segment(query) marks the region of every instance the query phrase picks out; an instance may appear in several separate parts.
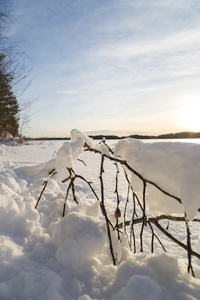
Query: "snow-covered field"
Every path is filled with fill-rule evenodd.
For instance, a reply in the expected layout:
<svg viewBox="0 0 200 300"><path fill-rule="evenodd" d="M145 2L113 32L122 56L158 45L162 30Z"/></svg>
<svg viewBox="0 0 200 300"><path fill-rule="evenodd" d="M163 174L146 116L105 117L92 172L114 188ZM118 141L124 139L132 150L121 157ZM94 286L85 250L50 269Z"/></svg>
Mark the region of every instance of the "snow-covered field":
<svg viewBox="0 0 200 300"><path fill-rule="evenodd" d="M192 262L196 278L187 273L187 252L173 243L163 235L156 230L168 253L164 253L159 243L155 241L155 251L151 255L151 234L148 228L144 230L144 252L140 253L140 227L136 228L136 237L137 255L130 251L125 237L121 236L121 243L115 237L115 232L111 232L113 238L114 252L118 265L113 265L110 253L105 221L100 210L99 204L88 185L80 179L75 181L76 197L79 204L74 203L71 192L67 202L65 217L62 218L63 205L69 182L64 183L60 182L70 174L65 167L73 167L76 172L91 182L100 198L100 155L89 152L82 153L82 147L85 141L92 147L106 154L108 149L102 144L98 145L77 131L73 131L72 136L72 142L54 141L31 142L27 145L10 146L9 144L0 144L0 299L27 299L50 300L73 299L86 300L90 299L177 300L189 300L200 299L200 259L193 257ZM154 187L147 189L147 204L149 208L149 213L156 215L167 213L179 215L186 211L189 219L193 219L200 205L200 145L188 143L147 143L128 139L115 144L115 155L125 160L147 179L154 181L164 189L182 199L184 206L156 193ZM115 190L116 168L111 161L106 161L103 176L106 208L110 219L115 223L116 195ZM180 241L186 243L185 222L169 222L169 229ZM127 195L127 184L120 169L118 189L122 216ZM196 252L199 237L200 227L198 223L190 222L192 248ZM50 179L36 210L35 205L44 186L43 184L52 168L59 172ZM141 189L141 184L135 176L129 176L136 192L140 197ZM127 215L131 217L133 208L129 204Z"/></svg>

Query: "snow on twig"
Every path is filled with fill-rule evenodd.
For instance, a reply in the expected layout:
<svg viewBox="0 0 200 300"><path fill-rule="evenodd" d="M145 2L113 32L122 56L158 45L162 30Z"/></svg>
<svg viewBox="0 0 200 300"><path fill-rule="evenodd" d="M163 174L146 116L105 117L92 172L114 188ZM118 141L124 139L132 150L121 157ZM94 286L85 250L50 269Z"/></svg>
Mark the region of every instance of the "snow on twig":
<svg viewBox="0 0 200 300"><path fill-rule="evenodd" d="M136 246L135 225L140 224L140 252L144 252L144 231L146 227L150 228L151 236L151 252L154 252L155 238L166 253L166 248L158 235L153 228L157 228L172 241L182 248L186 250L188 254L188 270L194 277L194 271L192 265L192 256L195 256L200 259L200 254L192 250L189 225L186 217L180 216L164 215L166 214L155 216L149 215L148 206L146 202L147 194L147 187L152 186L166 196L179 203L179 205L182 204L181 198L176 196L169 192L153 181L143 176L136 170L125 160L114 156L115 154L112 148L106 144L105 140L101 142L102 145L95 147L88 144L86 139L81 135L81 144L78 138L77 132L76 140L72 143L71 147L69 143L62 147L59 153L59 156L56 161L59 169L63 168L62 158L66 158L67 164L66 169L68 170L69 176L62 180L62 183L68 183L63 209L63 217L65 216L66 204L71 189L73 199L78 205L78 201L76 195L76 188L75 183L76 179L81 180L87 184L100 205L101 210L105 220L110 252L113 264L116 265L117 261L117 251L114 245L112 231L116 231L117 241L121 243L121 235L124 234L127 238L130 249L132 248L132 242L134 254L137 251ZM86 180L84 176L76 173L73 164L73 160L78 160L82 162L86 165L79 157L79 154L85 151L99 154L101 159L99 175L100 189L100 198L98 195L93 186L91 181ZM113 214L116 220L116 224L114 227L108 215L105 201L104 174L104 164L106 159L113 162L116 167L115 184L114 194L116 195L116 208ZM162 220L170 220L176 222L184 221L186 226L187 246L181 242L165 229L164 230L163 226L158 222ZM123 216L123 223L118 223L121 216L121 209L119 189L120 172L121 168L124 172L124 177L127 183L128 189L125 202ZM132 180L128 177L134 174L142 183L141 199L134 190ZM57 172L56 168L55 168L44 183L44 186L41 192L35 207L37 207L42 196L49 181ZM130 203L130 199L132 196L132 203L133 201L132 217L131 221L127 221L127 208ZM194 219L195 222L199 222L199 219ZM129 228L129 236L126 228ZM119 229L123 228L123 234ZM68 153L64 153L67 149ZM132 194L131 197L130 196L130 190Z"/></svg>

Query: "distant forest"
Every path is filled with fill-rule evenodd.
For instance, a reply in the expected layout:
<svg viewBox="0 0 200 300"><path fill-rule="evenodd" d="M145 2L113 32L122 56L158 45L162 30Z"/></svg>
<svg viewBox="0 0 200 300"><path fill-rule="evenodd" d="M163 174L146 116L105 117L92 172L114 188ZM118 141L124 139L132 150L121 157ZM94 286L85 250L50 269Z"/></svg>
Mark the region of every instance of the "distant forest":
<svg viewBox="0 0 200 300"><path fill-rule="evenodd" d="M200 138L200 132L177 132L179 133L174 133L162 134L157 136L153 135L141 135L137 134L126 136L118 137L120 136L112 135L90 135L88 136L95 140L100 140L104 139L104 138L108 140L113 139L111 140L119 139L123 139L128 137L136 139L175 139L194 138ZM40 138L36 138L33 140L69 140L70 138L48 137L44 137Z"/></svg>
<svg viewBox="0 0 200 300"><path fill-rule="evenodd" d="M104 138L109 139L121 139L129 137L131 138L138 139L175 139L192 138L200 138L200 132L177 132L179 133L174 133L162 134L157 136L153 135L141 135L137 134L126 136L118 137L120 136L112 135L100 135L90 136L91 138L100 140Z"/></svg>
<svg viewBox="0 0 200 300"><path fill-rule="evenodd" d="M179 133L174 133L162 134L157 136L149 135L132 135L129 137L140 139L175 139L192 138L200 138L200 132L177 132Z"/></svg>

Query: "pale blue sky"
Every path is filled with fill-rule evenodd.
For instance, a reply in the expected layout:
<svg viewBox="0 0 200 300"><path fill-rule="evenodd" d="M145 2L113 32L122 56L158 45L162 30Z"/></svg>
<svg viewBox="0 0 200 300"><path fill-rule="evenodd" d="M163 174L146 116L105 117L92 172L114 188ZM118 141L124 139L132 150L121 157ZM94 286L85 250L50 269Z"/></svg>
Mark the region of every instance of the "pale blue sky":
<svg viewBox="0 0 200 300"><path fill-rule="evenodd" d="M33 67L31 74L32 83L25 96L32 99L37 99L34 104L28 134L32 136L68 136L71 129L76 128L84 132L127 134L131 133L156 134L189 130L200 131L200 66L200 0L195 0L65 0L15 0L13 9L16 16L16 22L10 29L10 35L21 40L20 48L27 54Z"/></svg>

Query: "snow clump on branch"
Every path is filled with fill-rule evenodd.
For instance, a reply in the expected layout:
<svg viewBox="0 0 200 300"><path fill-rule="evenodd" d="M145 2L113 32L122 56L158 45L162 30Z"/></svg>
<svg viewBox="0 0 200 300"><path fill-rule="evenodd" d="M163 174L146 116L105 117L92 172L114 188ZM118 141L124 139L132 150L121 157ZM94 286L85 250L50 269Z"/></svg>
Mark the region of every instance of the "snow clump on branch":
<svg viewBox="0 0 200 300"><path fill-rule="evenodd" d="M165 142L147 143L137 140L128 138L118 142L115 146L115 156L127 161L128 164L145 178L155 183L170 193L177 197L180 197L189 220L193 220L200 206L200 186L199 182L200 174L200 145L192 143ZM159 194L159 198L154 188L148 187L148 199L152 199L154 200L149 200L153 207L154 211L167 213L171 213L172 205L171 207L171 202L166 203L163 207L162 199L162 195ZM133 174L131 174L131 179L132 185L135 191L138 192L142 191L142 182ZM183 210L182 206L174 202L174 212L183 214ZM161 211L164 206L165 211ZM167 201L171 201L168 197Z"/></svg>

